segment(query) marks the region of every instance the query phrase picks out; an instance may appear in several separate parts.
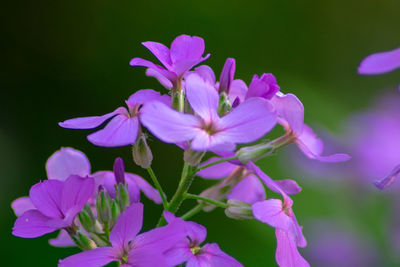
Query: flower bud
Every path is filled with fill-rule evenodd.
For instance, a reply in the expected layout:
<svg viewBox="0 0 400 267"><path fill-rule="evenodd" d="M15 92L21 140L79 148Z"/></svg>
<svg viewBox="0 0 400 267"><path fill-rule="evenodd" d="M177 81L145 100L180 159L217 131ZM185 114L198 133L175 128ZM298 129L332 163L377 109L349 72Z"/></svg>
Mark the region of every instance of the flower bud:
<svg viewBox="0 0 400 267"><path fill-rule="evenodd" d="M94 222L93 220L86 210L82 210L78 215L79 220L84 229L88 232L94 232Z"/></svg>
<svg viewBox="0 0 400 267"><path fill-rule="evenodd" d="M201 160L205 154L205 152L202 152L194 151L189 148L184 151L184 161L188 163L191 166L197 166L199 165Z"/></svg>
<svg viewBox="0 0 400 267"><path fill-rule="evenodd" d="M153 157L151 150L146 141L146 137L142 134L141 134L138 139L133 145L132 150L133 159L136 165L141 166L141 167L146 169L150 167L151 163L152 163Z"/></svg>
<svg viewBox="0 0 400 267"><path fill-rule="evenodd" d="M184 112L185 102L185 97L184 90L178 90L172 92L172 108L180 112Z"/></svg>
<svg viewBox="0 0 400 267"><path fill-rule="evenodd" d="M232 107L231 102L228 96L225 92L222 92L220 95L218 107L218 113L221 117L222 116L226 114L230 111Z"/></svg>
<svg viewBox="0 0 400 267"><path fill-rule="evenodd" d="M83 249L88 250L92 249L97 248L97 246L95 242L91 239L82 233L78 231L76 234L77 240L78 240L80 244Z"/></svg>
<svg viewBox="0 0 400 267"><path fill-rule="evenodd" d="M114 162L113 169L115 177L116 182L117 184L121 183L124 184L125 182L125 170L124 163L122 159L123 158L117 157Z"/></svg>
<svg viewBox="0 0 400 267"><path fill-rule="evenodd" d="M253 218L252 208L250 204L245 202L233 199L231 199L227 201L228 206L225 210L225 213L227 217L238 220L249 219L253 219L254 217Z"/></svg>
<svg viewBox="0 0 400 267"><path fill-rule="evenodd" d="M121 212L125 211L126 207L127 207L130 205L130 201L128 188L128 184L116 184L115 187L116 194L116 198L118 202L120 209Z"/></svg>
<svg viewBox="0 0 400 267"><path fill-rule="evenodd" d="M227 58L227 60L226 60L221 73L219 81L219 91L220 93L225 92L223 93L229 94L229 91L231 84L232 83L235 71L235 59L231 58Z"/></svg>
<svg viewBox="0 0 400 267"><path fill-rule="evenodd" d="M97 213L99 219L102 223L107 224L111 221L112 217L111 215L110 198L108 194L105 190L103 186L100 185L99 188L99 192L98 192L96 201Z"/></svg>
<svg viewBox="0 0 400 267"><path fill-rule="evenodd" d="M119 204L117 200L115 199L113 199L111 204L111 208L112 220L113 224L115 224L121 212Z"/></svg>

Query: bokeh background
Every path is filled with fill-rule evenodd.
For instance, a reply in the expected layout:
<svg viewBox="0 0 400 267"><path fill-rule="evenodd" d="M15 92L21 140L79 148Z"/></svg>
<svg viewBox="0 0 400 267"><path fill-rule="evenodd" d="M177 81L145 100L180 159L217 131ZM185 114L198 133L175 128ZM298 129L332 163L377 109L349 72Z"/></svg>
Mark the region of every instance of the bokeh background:
<svg viewBox="0 0 400 267"><path fill-rule="evenodd" d="M147 177L145 172L132 163L129 147L108 149L91 145L86 139L87 132L68 130L58 127L57 122L78 116L103 114L113 110L138 89L148 88L164 90L155 79L144 76L144 69L128 67L129 60L134 57L154 58L141 44L142 41L158 41L168 45L178 35L184 33L203 37L211 57L206 63L213 67L218 76L226 57L235 57L237 64L236 77L249 82L254 73L272 72L276 76L283 91L295 93L304 102L307 122L340 138L343 131L343 122L352 114L371 107L374 99L387 90L396 92L395 86L400 80L399 71L380 76L358 76L356 69L361 59L370 53L392 49L400 45L399 0L363 0L309 1L305 0L215 1L51 1L2 1L1 31L0 100L0 165L1 175L0 198L1 212L0 217L2 266L55 266L58 260L77 251L51 247L47 244L48 236L33 240L25 240L11 236L11 230L15 217L10 207L11 200L27 194L31 185L46 177L44 165L48 157L62 146L70 146L83 151L89 157L94 171L112 168L114 157L121 156L126 160L128 170ZM376 192L369 181L365 181L364 188L349 177L325 177L322 171L313 179L295 167L299 165L290 153L284 152L259 162L263 170L275 179L294 178L304 189L296 196L294 209L308 239L310 248L301 251L313 266L335 266L316 258L311 248L320 247L317 238L334 231L333 236L342 236L350 241L339 241L339 246L328 249L328 254L338 254L343 266L349 266L354 247L371 266L399 266L388 239L392 231L387 226L395 211L391 207L391 198L384 192ZM223 250L235 257L246 266L274 266L275 236L272 228L254 221L236 221L226 218L222 210L216 210L210 214L200 214L194 219L208 227L208 241L219 243ZM154 138L150 142L155 158L153 166L169 195L174 191L180 171L182 154L176 146L163 144ZM145 226L148 230L157 220L161 208L145 200ZM197 193L208 184L197 180L192 191ZM339 253L337 247L343 248L343 254ZM340 152L348 152L344 146Z"/></svg>

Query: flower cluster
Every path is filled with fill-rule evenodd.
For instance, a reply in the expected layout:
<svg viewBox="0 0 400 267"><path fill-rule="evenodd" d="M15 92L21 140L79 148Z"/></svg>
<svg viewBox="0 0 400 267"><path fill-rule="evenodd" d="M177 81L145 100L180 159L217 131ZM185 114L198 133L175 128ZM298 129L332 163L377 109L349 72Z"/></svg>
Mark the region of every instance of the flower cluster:
<svg viewBox="0 0 400 267"><path fill-rule="evenodd" d="M197 66L208 58L209 54L203 57L205 46L202 38L180 35L173 41L170 48L155 42L143 42L144 46L159 60L162 66L141 58L133 58L129 65L145 67L147 75L154 77L169 91L165 94L149 89L137 91L125 101L126 107L120 107L104 115L70 119L58 124L63 128L76 129L93 129L105 124L104 128L96 131L88 136L88 140L95 145L107 147L131 146L134 163L148 171L154 188L144 179L134 174L125 172L124 163L121 158L116 158L112 171L99 171L92 174L88 158L81 152L71 148L63 148L52 155L46 165L48 179L33 186L28 197L19 198L11 204L18 217L13 228L13 235L25 238L34 238L52 232L60 230L59 236L49 242L56 246L77 246L84 251L61 260L58 266L102 266L114 261L124 266L174 266L182 264L189 266L243 266L239 262L221 250L216 243L201 244L206 238L206 227L186 220L202 211L207 212L216 208L223 208L227 216L233 219L254 219L274 227L277 241L276 260L281 267L310 266L297 249L307 244L293 210L293 201L290 196L299 193L301 189L294 180L273 180L254 163L259 159L270 155L289 144L296 144L306 157L325 162L336 162L348 160L349 156L345 154L322 156L323 144L310 127L304 124L304 108L300 100L293 94L283 94L273 74L254 75L248 87L243 80L234 79L236 62L228 57L217 82L213 69L206 65ZM168 198L151 167L153 156L147 141L147 131L165 143L176 145L182 149L184 164L181 179L173 196ZM141 233L144 206L140 202L140 191L157 204L163 204L164 211L157 226L152 230ZM218 180L214 185L199 194L188 193L194 177ZM185 213L178 215L180 204L187 199L197 200L196 206ZM273 140L262 139L278 124L283 126L283 135ZM266 189L281 195L282 199L266 198Z"/></svg>

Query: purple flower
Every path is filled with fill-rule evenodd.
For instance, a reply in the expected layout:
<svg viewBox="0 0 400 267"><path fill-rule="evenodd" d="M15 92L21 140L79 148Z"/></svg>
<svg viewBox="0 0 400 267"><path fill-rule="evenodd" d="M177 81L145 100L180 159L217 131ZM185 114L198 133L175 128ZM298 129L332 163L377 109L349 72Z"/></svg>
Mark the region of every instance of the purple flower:
<svg viewBox="0 0 400 267"><path fill-rule="evenodd" d="M180 230L182 226L177 222L164 227L157 228L141 234L138 234L142 227L143 217L143 203L136 203L129 206L126 211L121 214L111 232L109 238L111 246L97 248L79 253L59 261L59 267L92 267L103 266L114 261L119 261L125 267L169 266L166 261L165 256L162 254L173 245L184 237L182 231Z"/></svg>
<svg viewBox="0 0 400 267"><path fill-rule="evenodd" d="M46 180L35 185L31 188L29 196L32 203L35 209L31 209L23 213L15 222L13 230L13 235L25 238L35 238L59 229L63 229L72 226L74 219L92 195L94 191L94 179L89 177L83 178L76 175L71 175L65 182L54 180Z"/></svg>
<svg viewBox="0 0 400 267"><path fill-rule="evenodd" d="M169 96L163 95L150 89L141 90L131 95L126 102L128 109L124 107L120 107L110 113L99 116L83 117L71 119L59 123L60 127L71 129L90 129L95 128L103 124L106 120L111 119L104 128L87 136L88 140L95 145L106 147L116 147L130 145L135 143L137 139L140 127L139 125L140 109L141 105L149 101L159 101L168 105L170 104Z"/></svg>
<svg viewBox="0 0 400 267"><path fill-rule="evenodd" d="M276 116L268 102L260 98L254 98L247 100L222 118L218 116L217 112L219 97L217 92L213 86L195 74L187 76L186 83L186 92L187 98L192 108L198 116L180 113L162 103L153 101L144 105L142 109L141 119L144 126L152 132L158 138L167 143L178 143L187 141L191 141L191 149L198 151L204 151L212 149L221 150L233 150L238 143L248 143L256 140L260 138L273 128L276 122Z"/></svg>
<svg viewBox="0 0 400 267"><path fill-rule="evenodd" d="M250 84L247 92L245 97L247 98L256 97L260 97L271 100L270 99L280 90L279 84L278 86L276 79L273 74L269 73L265 73L260 76L259 78L258 75L254 75Z"/></svg>
<svg viewBox="0 0 400 267"><path fill-rule="evenodd" d="M243 265L220 249L216 243L211 243L200 246L202 242L206 239L207 231L205 227L194 222L188 221L187 222L175 217L171 212L164 212L164 216L169 224L179 222L182 226L181 231L184 233L184 237L168 250L165 252L168 262L172 267L186 262L186 267L217 267L221 266L232 267L239 267Z"/></svg>
<svg viewBox="0 0 400 267"><path fill-rule="evenodd" d="M178 85L186 72L195 66L209 58L210 54L208 54L204 57L202 57L205 48L204 41L202 38L196 36L180 35L172 43L170 49L161 43L153 42L143 42L142 44L161 62L164 67L155 64L147 60L140 58L133 58L130 62L130 66L140 66L148 68L146 74L149 76L155 77L164 86L169 89Z"/></svg>
<svg viewBox="0 0 400 267"><path fill-rule="evenodd" d="M311 128L304 123L304 107L300 100L294 94L285 94L279 93L274 96L271 101L278 113L278 122L286 129L286 134L291 134L293 141L308 158L326 162L339 162L348 160L351 158L346 154L335 154L327 156L322 156L323 146L322 140L318 138Z"/></svg>
<svg viewBox="0 0 400 267"><path fill-rule="evenodd" d="M361 64L358 68L358 72L361 74L372 75L381 74L385 73L390 72L400 67L400 47L390 51L381 52L369 55L369 56L362 60Z"/></svg>

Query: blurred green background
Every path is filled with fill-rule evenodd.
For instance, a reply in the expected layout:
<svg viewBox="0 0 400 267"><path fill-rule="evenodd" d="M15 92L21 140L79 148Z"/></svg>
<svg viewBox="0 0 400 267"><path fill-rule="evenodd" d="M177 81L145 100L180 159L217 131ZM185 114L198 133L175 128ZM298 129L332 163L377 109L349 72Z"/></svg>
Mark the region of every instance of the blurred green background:
<svg viewBox="0 0 400 267"><path fill-rule="evenodd" d="M104 114L113 110L138 89L150 88L164 91L156 80L145 76L143 68L132 69L128 64L131 58L138 57L154 60L151 54L141 45L142 41L158 41L167 45L179 34L197 35L205 39L207 53L211 53L211 58L205 63L212 66L218 76L227 56L236 58L237 68L235 76L249 82L254 73L272 72L276 76L283 91L297 94L306 107L306 120L340 134L342 121L352 112L368 107L374 97L384 88L394 86L399 80L399 72L373 77L360 76L355 72L360 60L370 53L392 49L399 46L399 21L400 0L363 0L309 1L305 0L223 1L15 1L6 1L2 5L0 48L3 60L0 69L1 106L0 147L0 168L2 172L0 191L1 212L0 217L1 240L3 255L1 266L55 266L59 259L74 253L75 249L51 248L47 243L48 236L33 240L25 240L11 236L11 230L15 217L10 207L11 200L27 194L31 185L46 178L44 165L48 157L62 146L70 146L83 151L90 159L93 171L111 169L115 156L122 156L127 162L127 170L146 176L145 172L131 162L130 147L109 149L93 146L85 140L88 132L68 130L58 127L57 122L79 116ZM338 183L327 192L305 184L301 193L294 197L296 214L300 223L316 218L346 218L359 230L371 233L376 239L377 245L384 244L384 231L381 221L390 211L386 208L384 194L378 194L365 200L366 208L361 210L348 206L349 197L345 187ZM221 209L208 214L198 215L195 219L208 228L208 242L218 242L222 249L235 257L246 266L274 266L275 236L272 228L253 221L234 221L225 217ZM150 145L155 156L153 166L167 192L171 194L175 188L181 167L181 151L174 146L164 144L153 138ZM276 179L287 178L292 162L278 157L260 160L263 170ZM150 228L157 220L160 208L145 200L146 229ZM382 254L386 260L380 266L396 266L387 254ZM192 192L197 192L205 186L198 179ZM300 173L295 179L303 186Z"/></svg>

